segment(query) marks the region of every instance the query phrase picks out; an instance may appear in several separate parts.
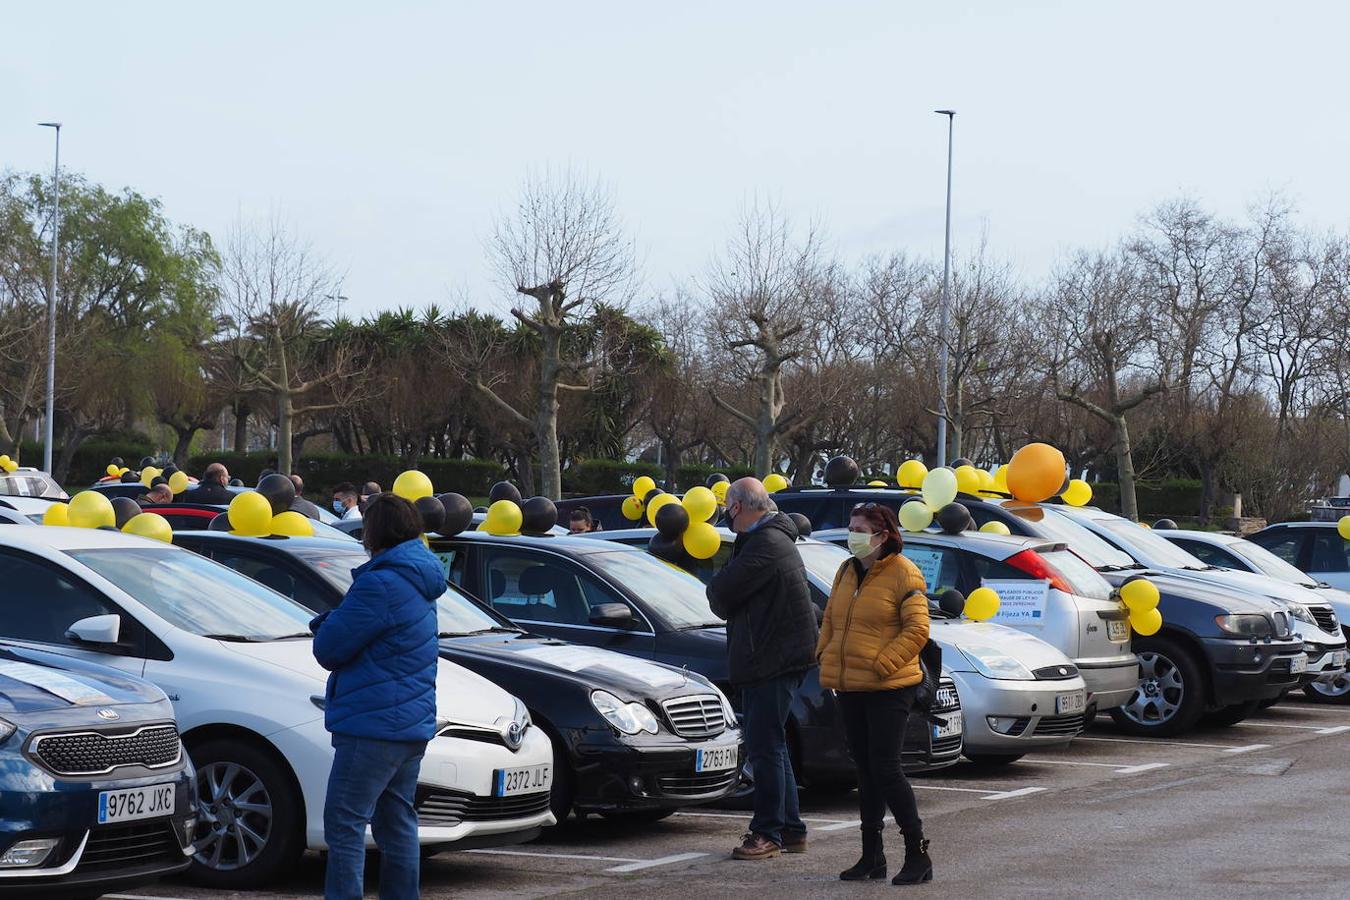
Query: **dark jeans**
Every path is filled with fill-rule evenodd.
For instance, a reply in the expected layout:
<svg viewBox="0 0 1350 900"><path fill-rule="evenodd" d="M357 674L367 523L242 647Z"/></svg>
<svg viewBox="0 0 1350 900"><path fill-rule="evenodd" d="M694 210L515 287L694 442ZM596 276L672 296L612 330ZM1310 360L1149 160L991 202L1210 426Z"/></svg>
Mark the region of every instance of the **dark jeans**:
<svg viewBox="0 0 1350 900"><path fill-rule="evenodd" d="M863 830L881 829L888 806L902 832L922 834L922 826L914 792L902 769L902 744L915 691L913 687L892 690L839 692L837 696L849 747L858 771L858 803Z"/></svg>
<svg viewBox="0 0 1350 900"><path fill-rule="evenodd" d="M420 854L414 797L420 763L426 747L425 742L389 741L333 734L335 754L329 779L324 814L325 840L328 846L325 886L325 900L360 900L363 896L366 827L368 823L381 854L379 896L383 900L415 900L419 895Z"/></svg>
<svg viewBox="0 0 1350 900"><path fill-rule="evenodd" d="M803 681L804 673L797 672L768 679L742 687L742 719L744 743L754 785L752 831L782 845L784 833L806 836L806 828L800 817L797 786L787 746L786 727L791 700Z"/></svg>

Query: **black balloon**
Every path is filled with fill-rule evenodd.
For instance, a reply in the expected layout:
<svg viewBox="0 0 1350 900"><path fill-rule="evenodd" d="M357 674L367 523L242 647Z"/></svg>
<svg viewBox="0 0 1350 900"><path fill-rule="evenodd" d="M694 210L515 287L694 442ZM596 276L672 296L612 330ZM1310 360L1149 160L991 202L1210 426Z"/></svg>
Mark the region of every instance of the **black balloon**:
<svg viewBox="0 0 1350 900"><path fill-rule="evenodd" d="M541 535L548 534L557 522L557 510L553 501L546 497L536 496L528 499L521 506L522 517L521 532L525 534Z"/></svg>
<svg viewBox="0 0 1350 900"><path fill-rule="evenodd" d="M678 537L668 537L659 533L652 536L648 545L648 552L660 559L686 569L692 569L695 563L684 548L682 539Z"/></svg>
<svg viewBox="0 0 1350 900"><path fill-rule="evenodd" d="M939 509L934 518L944 533L951 534L958 534L970 527L972 523L971 515L965 506L959 503L954 502L946 505Z"/></svg>
<svg viewBox="0 0 1350 900"><path fill-rule="evenodd" d="M509 500L517 504L522 503L522 496L518 488L514 485L506 481L502 481L494 484L490 489L489 498L489 504L497 502L501 500Z"/></svg>
<svg viewBox="0 0 1350 900"><path fill-rule="evenodd" d="M142 458L139 464L138 468L143 469L154 465L154 459L148 456Z"/></svg>
<svg viewBox="0 0 1350 900"><path fill-rule="evenodd" d="M963 615L965 604L965 597L961 592L955 589L948 589L938 596L938 605L941 610L954 618Z"/></svg>
<svg viewBox="0 0 1350 900"><path fill-rule="evenodd" d="M859 466L854 459L845 455L841 455L831 458L827 463L825 469L825 481L828 486L846 486L856 483L860 474Z"/></svg>
<svg viewBox="0 0 1350 900"><path fill-rule="evenodd" d="M154 487L163 484L168 484L168 479L161 475L153 478L151 482L150 487Z"/></svg>
<svg viewBox="0 0 1350 900"><path fill-rule="evenodd" d="M797 528L799 537L809 537L812 532L812 524L810 519L804 514L797 512L793 512L788 514Z"/></svg>
<svg viewBox="0 0 1350 900"><path fill-rule="evenodd" d="M222 512L213 518L208 525L208 530L213 531L230 532L232 528L228 517L228 513Z"/></svg>
<svg viewBox="0 0 1350 900"><path fill-rule="evenodd" d="M961 457L951 462L950 466L953 470L965 466L974 466L973 462L967 458Z"/></svg>
<svg viewBox="0 0 1350 900"><path fill-rule="evenodd" d="M419 498L414 503L423 523L423 533L430 533L440 532L444 524L446 513L445 507L440 500L435 497L428 496Z"/></svg>
<svg viewBox="0 0 1350 900"><path fill-rule="evenodd" d="M269 503L274 516L289 510L296 498L294 483L286 476L275 472L262 478L256 489Z"/></svg>
<svg viewBox="0 0 1350 900"><path fill-rule="evenodd" d="M141 507L134 499L127 497L116 497L111 499L111 503L115 517L115 525L119 529L127 523L131 518L140 513Z"/></svg>
<svg viewBox="0 0 1350 900"><path fill-rule="evenodd" d="M161 471L161 475L167 478L179 470L174 464L170 463Z"/></svg>
<svg viewBox="0 0 1350 900"><path fill-rule="evenodd" d="M461 494L448 492L436 496L443 506L444 518L439 533L446 536L452 536L460 533L467 529L472 523L474 510L469 500Z"/></svg>
<svg viewBox="0 0 1350 900"><path fill-rule="evenodd" d="M1156 521L1152 527L1155 529L1166 530L1174 530L1178 528L1177 522L1169 518L1165 518Z"/></svg>
<svg viewBox="0 0 1350 900"><path fill-rule="evenodd" d="M116 456L111 459L110 464L121 468L124 464L123 458L119 456Z"/></svg>
<svg viewBox="0 0 1350 900"><path fill-rule="evenodd" d="M140 479L136 473L128 471L128 472L122 474L119 480L123 483L138 483Z"/></svg>
<svg viewBox="0 0 1350 900"><path fill-rule="evenodd" d="M729 482L728 476L722 473L714 473L709 475L705 482L705 486L712 488L713 485L718 483Z"/></svg>
<svg viewBox="0 0 1350 900"><path fill-rule="evenodd" d="M644 507L645 508L650 505L651 500L658 495L666 493L663 489L654 487L647 492L642 499Z"/></svg>
<svg viewBox="0 0 1350 900"><path fill-rule="evenodd" d="M668 538L679 538L688 527L690 522L688 513L679 503L669 502L657 510L655 514L655 526L659 534Z"/></svg>
<svg viewBox="0 0 1350 900"><path fill-rule="evenodd" d="M241 478L236 477L229 479L229 485L236 487L242 487L244 483Z"/></svg>

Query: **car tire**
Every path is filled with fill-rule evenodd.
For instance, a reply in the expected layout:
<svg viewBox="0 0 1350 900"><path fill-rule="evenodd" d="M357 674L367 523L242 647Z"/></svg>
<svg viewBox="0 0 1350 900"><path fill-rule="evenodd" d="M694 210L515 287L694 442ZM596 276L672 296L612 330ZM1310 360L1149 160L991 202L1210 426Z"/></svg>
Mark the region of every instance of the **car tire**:
<svg viewBox="0 0 1350 900"><path fill-rule="evenodd" d="M1316 703L1341 705L1350 704L1350 674L1344 674L1329 686L1315 682L1311 683L1303 687L1303 692L1308 699Z"/></svg>
<svg viewBox="0 0 1350 900"><path fill-rule="evenodd" d="M603 818L615 822L637 824L651 824L665 819L673 815L677 810L673 808L659 808L657 809L650 809L619 811L606 811L601 813Z"/></svg>
<svg viewBox="0 0 1350 900"><path fill-rule="evenodd" d="M1191 730L1203 715L1205 703L1205 684L1202 670L1190 650L1178 641L1165 637L1141 637L1134 640L1133 649L1140 662L1140 678L1134 694L1124 704L1108 711L1116 726L1127 733L1139 736L1171 737Z"/></svg>
<svg viewBox="0 0 1350 900"><path fill-rule="evenodd" d="M1200 723L1211 728L1226 728L1231 725L1235 725L1261 708L1262 700L1249 700L1244 703L1238 703L1208 712L1200 717Z"/></svg>
<svg viewBox="0 0 1350 900"><path fill-rule="evenodd" d="M978 765L987 766L1004 766L1009 765L1021 759L1026 754L972 754L968 753L964 754L969 761Z"/></svg>
<svg viewBox="0 0 1350 900"><path fill-rule="evenodd" d="M542 728L551 741L553 754L554 776L550 791L550 809L557 820L554 827L564 826L573 807L576 788L576 779L568 760L567 750L561 738L550 728ZM539 720L532 715L537 725Z"/></svg>
<svg viewBox="0 0 1350 900"><path fill-rule="evenodd" d="M198 828L194 838L202 848L189 867L189 878L202 886L225 890L247 890L265 886L296 865L303 850L304 805L287 769L272 754L252 743L233 739L215 739L196 744L188 750L197 771ZM261 834L263 841L259 847L246 833Z"/></svg>

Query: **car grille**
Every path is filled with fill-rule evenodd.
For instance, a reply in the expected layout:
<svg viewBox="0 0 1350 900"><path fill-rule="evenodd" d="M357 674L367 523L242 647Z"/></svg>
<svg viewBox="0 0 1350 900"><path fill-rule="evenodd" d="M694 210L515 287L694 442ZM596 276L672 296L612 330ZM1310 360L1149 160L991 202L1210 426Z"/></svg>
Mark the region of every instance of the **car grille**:
<svg viewBox="0 0 1350 900"><path fill-rule="evenodd" d="M936 713L953 710L961 708L959 696L954 684L949 682L940 684L935 694L932 711Z"/></svg>
<svg viewBox="0 0 1350 900"><path fill-rule="evenodd" d="M1078 669L1074 664L1052 665L1034 670L1033 675L1038 680L1061 680L1070 679L1078 675Z"/></svg>
<svg viewBox="0 0 1350 900"><path fill-rule="evenodd" d="M416 807L420 826L451 826L466 822L506 820L536 815L549 809L550 793L546 791L509 797L487 797L448 791L425 791L419 789Z"/></svg>
<svg viewBox="0 0 1350 900"><path fill-rule="evenodd" d="M181 756L181 745L176 728L172 725L147 726L124 734L92 732L45 734L33 738L32 752L39 762L51 771L61 776L78 776L104 774L121 767L138 766L149 768L162 768L178 763Z"/></svg>
<svg viewBox="0 0 1350 900"><path fill-rule="evenodd" d="M120 826L108 826L96 828L91 831L82 856L75 870L76 873L92 873L113 870L120 872L132 869L174 865L185 862L186 858L170 824L162 821L148 824L137 823Z"/></svg>
<svg viewBox="0 0 1350 900"><path fill-rule="evenodd" d="M701 738L714 736L722 733L726 726L725 716L720 698L714 695L705 694L671 699L662 703L662 707L673 729L678 735L689 738Z"/></svg>
<svg viewBox="0 0 1350 900"><path fill-rule="evenodd" d="M722 792L734 786L739 777L739 770L734 769L728 771L696 774L687 776L660 776L657 780L658 787L663 794L671 796L690 797Z"/></svg>
<svg viewBox="0 0 1350 900"><path fill-rule="evenodd" d="M955 734L933 739L932 744L932 755L935 757L943 757L955 754L960 752L963 740L963 733Z"/></svg>
<svg viewBox="0 0 1350 900"><path fill-rule="evenodd" d="M1037 736L1076 736L1084 729L1084 717L1081 713L1076 715L1056 716L1045 716L1041 717L1035 727L1033 734Z"/></svg>
<svg viewBox="0 0 1350 900"><path fill-rule="evenodd" d="M1335 634L1339 633L1339 626L1333 609L1329 606L1308 606L1308 608L1321 630Z"/></svg>

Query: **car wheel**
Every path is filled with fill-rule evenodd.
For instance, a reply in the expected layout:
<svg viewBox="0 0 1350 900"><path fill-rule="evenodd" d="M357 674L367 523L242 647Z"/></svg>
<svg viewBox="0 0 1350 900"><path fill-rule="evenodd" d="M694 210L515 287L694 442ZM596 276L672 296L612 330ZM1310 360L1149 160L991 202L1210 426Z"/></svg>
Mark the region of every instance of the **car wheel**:
<svg viewBox="0 0 1350 900"><path fill-rule="evenodd" d="M657 809L650 809L623 811L607 811L601 813L602 817L611 821L636 824L650 824L667 818L674 814L677 810L673 808L659 808Z"/></svg>
<svg viewBox="0 0 1350 900"><path fill-rule="evenodd" d="M250 889L264 886L295 865L302 851L303 803L283 766L270 754L248 743L232 740L210 740L193 747L189 752L197 771L198 824L194 839L198 849L188 874L197 884L220 889Z"/></svg>
<svg viewBox="0 0 1350 900"><path fill-rule="evenodd" d="M1132 645L1139 660L1139 682L1133 694L1123 706L1109 710L1113 721L1128 733L1145 736L1173 736L1191 730L1204 712L1204 682L1201 670L1190 652L1182 645L1168 638L1140 638Z"/></svg>
<svg viewBox="0 0 1350 900"><path fill-rule="evenodd" d="M973 754L967 753L965 755L968 760L978 765L993 766L1003 766L1011 764L1021 759L1025 754Z"/></svg>
<svg viewBox="0 0 1350 900"><path fill-rule="evenodd" d="M1235 725L1247 718L1260 708L1262 701L1253 700L1231 705L1205 714L1201 720L1202 724L1212 727L1227 727Z"/></svg>
<svg viewBox="0 0 1350 900"><path fill-rule="evenodd" d="M1313 682L1303 687L1304 694L1311 700L1318 703L1339 704L1345 704L1350 703L1350 676L1343 673L1330 683Z"/></svg>
<svg viewBox="0 0 1350 900"><path fill-rule="evenodd" d="M572 809L575 796L575 776L569 763L567 751L561 739L549 729L543 729L551 741L553 752L554 775L550 795L550 809L555 817L557 827L565 824Z"/></svg>

